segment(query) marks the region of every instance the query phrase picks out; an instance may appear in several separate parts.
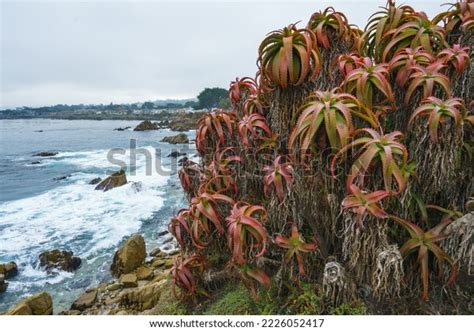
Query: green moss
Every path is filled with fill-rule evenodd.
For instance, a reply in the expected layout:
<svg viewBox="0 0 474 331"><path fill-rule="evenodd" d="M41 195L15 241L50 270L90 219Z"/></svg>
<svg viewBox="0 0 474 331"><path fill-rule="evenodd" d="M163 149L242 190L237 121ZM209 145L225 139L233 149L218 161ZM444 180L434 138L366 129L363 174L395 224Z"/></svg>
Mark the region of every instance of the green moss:
<svg viewBox="0 0 474 331"><path fill-rule="evenodd" d="M170 284L160 295L158 302L155 306L153 314L160 315L184 315L188 314L187 305L177 300L173 294L171 288Z"/></svg>
<svg viewBox="0 0 474 331"><path fill-rule="evenodd" d="M331 309L329 314L334 315L363 315L367 314L367 309L363 302L359 300L358 300L351 303L345 303L339 306L332 309Z"/></svg>
<svg viewBox="0 0 474 331"><path fill-rule="evenodd" d="M257 307L251 296L250 292L242 285L238 285L235 287L229 287L224 290L222 296L218 298L213 302L208 305L203 312L204 315L245 315L258 314Z"/></svg>
<svg viewBox="0 0 474 331"><path fill-rule="evenodd" d="M301 282L300 287L291 289L289 295L287 299L288 304L286 313L296 315L311 315L320 314L322 311L322 307L323 301L322 296L318 287L313 284L309 284Z"/></svg>

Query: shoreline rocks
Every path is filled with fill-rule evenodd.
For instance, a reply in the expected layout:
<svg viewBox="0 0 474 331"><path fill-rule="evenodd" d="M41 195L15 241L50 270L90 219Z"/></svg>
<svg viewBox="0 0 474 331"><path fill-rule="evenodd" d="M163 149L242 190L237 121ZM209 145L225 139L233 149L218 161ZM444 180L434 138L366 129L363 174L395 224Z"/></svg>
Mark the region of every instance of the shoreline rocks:
<svg viewBox="0 0 474 331"><path fill-rule="evenodd" d="M95 190L101 190L105 192L114 188L122 186L126 184L127 184L127 179L125 173L123 169L119 171L114 173L113 174L102 181L95 187Z"/></svg>
<svg viewBox="0 0 474 331"><path fill-rule="evenodd" d="M131 129L131 127L129 126L125 127L123 127L115 128L114 131L125 131L129 129Z"/></svg>
<svg viewBox="0 0 474 331"><path fill-rule="evenodd" d="M46 292L42 292L35 295L33 295L21 301L7 311L6 315L53 315L53 304L51 296Z"/></svg>
<svg viewBox="0 0 474 331"><path fill-rule="evenodd" d="M54 270L60 270L70 272L77 270L80 266L82 261L80 257L74 256L72 251L62 251L55 249L56 250L45 251L39 255L40 265L42 267L46 270L48 274L54 273Z"/></svg>
<svg viewBox="0 0 474 331"><path fill-rule="evenodd" d="M160 129L160 127L156 122L152 122L148 120L145 120L136 126L133 131L143 131L156 130Z"/></svg>
<svg viewBox="0 0 474 331"><path fill-rule="evenodd" d="M96 177L98 178L95 178L88 182L89 185L95 185L99 184L102 180L102 178L100 177Z"/></svg>
<svg viewBox="0 0 474 331"><path fill-rule="evenodd" d="M172 144L187 144L189 143L189 139L186 134L182 133L172 136L167 136L162 139L161 138L161 142L166 142Z"/></svg>
<svg viewBox="0 0 474 331"><path fill-rule="evenodd" d="M145 242L143 236L136 234L129 238L119 250L115 252L112 264L110 269L113 276L117 278L124 274L130 273L135 270L143 264L145 260L146 256L146 249Z"/></svg>

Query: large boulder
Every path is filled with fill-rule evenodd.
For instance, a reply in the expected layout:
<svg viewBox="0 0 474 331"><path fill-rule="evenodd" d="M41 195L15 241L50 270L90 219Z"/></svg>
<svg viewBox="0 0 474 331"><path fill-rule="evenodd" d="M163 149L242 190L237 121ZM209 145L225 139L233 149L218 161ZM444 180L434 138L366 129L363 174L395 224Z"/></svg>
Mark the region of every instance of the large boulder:
<svg viewBox="0 0 474 331"><path fill-rule="evenodd" d="M195 118L187 117L181 117L179 118L174 120L169 123L169 128L173 131L179 131L181 132L196 129L197 125L197 121Z"/></svg>
<svg viewBox="0 0 474 331"><path fill-rule="evenodd" d="M74 310L82 311L93 306L97 298L97 293L98 293L97 289L89 289L76 300L75 300L71 306L71 309Z"/></svg>
<svg viewBox="0 0 474 331"><path fill-rule="evenodd" d="M48 273L53 273L55 269L59 270L71 272L79 268L81 264L81 258L74 256L72 251L68 251L55 249L56 250L45 251L39 255L40 262L40 266L45 268Z"/></svg>
<svg viewBox="0 0 474 331"><path fill-rule="evenodd" d="M31 296L21 301L11 308L5 313L8 315L52 315L53 311L53 304L51 296L46 292L41 292L41 293Z"/></svg>
<svg viewBox="0 0 474 331"><path fill-rule="evenodd" d="M11 278L17 275L18 273L18 268L15 262L12 261L4 264L0 264L0 275L4 275L4 278L7 279Z"/></svg>
<svg viewBox="0 0 474 331"><path fill-rule="evenodd" d="M101 190L105 192L114 188L119 187L126 184L127 183L127 179L125 173L123 169L119 171L114 173L113 174L102 181L95 187L95 190Z"/></svg>
<svg viewBox="0 0 474 331"><path fill-rule="evenodd" d="M141 131L156 130L160 129L159 125L148 120L146 120L142 122L134 128L134 131Z"/></svg>
<svg viewBox="0 0 474 331"><path fill-rule="evenodd" d="M172 136L167 136L162 139L161 142L166 142L172 144L185 144L189 143L189 140L186 134L182 133Z"/></svg>
<svg viewBox="0 0 474 331"><path fill-rule="evenodd" d="M144 263L146 255L146 248L144 238L140 234L135 234L127 240L123 246L115 253L111 267L111 272L113 276L118 278L123 274L130 273L139 267Z"/></svg>

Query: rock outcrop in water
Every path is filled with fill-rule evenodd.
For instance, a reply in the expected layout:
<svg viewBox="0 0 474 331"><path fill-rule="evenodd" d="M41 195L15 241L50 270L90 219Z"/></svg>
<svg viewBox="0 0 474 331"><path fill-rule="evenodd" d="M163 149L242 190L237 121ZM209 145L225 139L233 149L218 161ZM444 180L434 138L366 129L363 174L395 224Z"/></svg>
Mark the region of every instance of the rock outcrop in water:
<svg viewBox="0 0 474 331"><path fill-rule="evenodd" d="M95 190L101 190L105 192L114 188L119 187L126 184L127 183L127 179L125 173L126 172L122 169L108 177L98 184L95 188Z"/></svg>
<svg viewBox="0 0 474 331"><path fill-rule="evenodd" d="M53 304L51 296L46 292L41 292L41 293L31 296L21 301L7 311L5 315L52 315L53 311Z"/></svg>
<svg viewBox="0 0 474 331"><path fill-rule="evenodd" d="M55 156L59 153L57 152L52 152L42 151L44 152L40 152L32 155L35 157L50 157Z"/></svg>
<svg viewBox="0 0 474 331"><path fill-rule="evenodd" d="M72 251L68 251L55 249L56 250L45 251L39 255L40 262L40 266L45 268L48 273L53 273L57 270L72 272L79 268L81 264L81 258L74 256Z"/></svg>
<svg viewBox="0 0 474 331"><path fill-rule="evenodd" d="M152 122L148 120L146 120L142 122L134 128L134 131L143 131L156 130L160 129L160 126L156 123Z"/></svg>
<svg viewBox="0 0 474 331"><path fill-rule="evenodd" d="M100 177L98 177L93 179L89 182L87 183L90 185L96 185L102 181L102 178Z"/></svg>
<svg viewBox="0 0 474 331"><path fill-rule="evenodd" d="M161 142L166 142L172 144L185 144L189 143L189 140L186 134L182 133L181 133L174 136L167 136L162 139Z"/></svg>
<svg viewBox="0 0 474 331"><path fill-rule="evenodd" d="M111 267L111 272L114 277L120 277L121 275L130 273L134 271L144 263L146 256L146 248L144 238L140 234L135 234L127 240L121 248L115 253Z"/></svg>
<svg viewBox="0 0 474 331"><path fill-rule="evenodd" d="M5 281L17 275L18 273L18 269L16 263L12 261L12 262L7 263L3 264L0 264L0 293L6 292L6 291L8 287L8 282Z"/></svg>

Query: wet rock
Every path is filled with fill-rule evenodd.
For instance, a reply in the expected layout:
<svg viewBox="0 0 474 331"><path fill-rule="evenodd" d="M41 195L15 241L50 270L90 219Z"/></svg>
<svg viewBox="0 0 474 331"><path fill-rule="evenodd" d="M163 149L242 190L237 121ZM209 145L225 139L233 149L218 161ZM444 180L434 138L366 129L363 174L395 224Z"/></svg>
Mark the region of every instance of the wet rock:
<svg viewBox="0 0 474 331"><path fill-rule="evenodd" d="M153 272L150 268L143 266L142 266L138 268L136 272L136 276L138 280L148 280L152 278L153 278Z"/></svg>
<svg viewBox="0 0 474 331"><path fill-rule="evenodd" d="M158 247L154 249L149 253L149 256L153 257L160 256L158 255L162 254L162 252L160 248Z"/></svg>
<svg viewBox="0 0 474 331"><path fill-rule="evenodd" d="M186 157L184 157L179 160L178 161L178 165L181 166L186 162L188 161L188 157L184 156Z"/></svg>
<svg viewBox="0 0 474 331"><path fill-rule="evenodd" d="M33 156L38 157L50 157L54 156L58 154L58 152L51 152L43 151L45 152L41 152L34 154L33 155Z"/></svg>
<svg viewBox="0 0 474 331"><path fill-rule="evenodd" d="M33 165L41 164L41 161L34 161L29 164Z"/></svg>
<svg viewBox="0 0 474 331"><path fill-rule="evenodd" d="M56 249L57 250L45 251L39 255L40 262L40 266L44 267L48 273L53 273L55 269L71 272L79 268L81 264L81 258L74 256L72 251L63 251Z"/></svg>
<svg viewBox="0 0 474 331"><path fill-rule="evenodd" d="M5 280L5 276L4 274L0 274L0 293L6 292L7 288L8 288L8 284Z"/></svg>
<svg viewBox="0 0 474 331"><path fill-rule="evenodd" d="M159 125L148 120L142 121L139 125L134 128L134 131L141 131L156 130L160 129Z"/></svg>
<svg viewBox="0 0 474 331"><path fill-rule="evenodd" d="M89 289L76 300L75 300L71 306L71 310L77 310L82 311L88 308L92 307L96 300L97 296L97 289Z"/></svg>
<svg viewBox="0 0 474 331"><path fill-rule="evenodd" d="M177 158L177 157L186 155L186 153L177 151L172 151L168 156L168 157Z"/></svg>
<svg viewBox="0 0 474 331"><path fill-rule="evenodd" d="M121 276L120 281L124 288L128 288L137 287L137 277L135 274L131 273L129 273Z"/></svg>
<svg viewBox="0 0 474 331"><path fill-rule="evenodd" d="M44 131L42 130L36 130L33 132L37 132L40 133Z"/></svg>
<svg viewBox="0 0 474 331"><path fill-rule="evenodd" d="M157 234L157 236L158 238L164 236L168 234L169 232L168 230L164 230L160 232Z"/></svg>
<svg viewBox="0 0 474 331"><path fill-rule="evenodd" d="M119 187L126 184L127 183L127 179L125 173L123 169L117 172L116 172L99 183L95 188L95 190L101 190L105 192L114 188Z"/></svg>
<svg viewBox="0 0 474 331"><path fill-rule="evenodd" d="M128 127L125 127L121 128L123 127L115 128L114 131L125 131L131 128L130 126L126 126Z"/></svg>
<svg viewBox="0 0 474 331"><path fill-rule="evenodd" d="M72 175L64 175L66 176L62 176L53 178L53 180L58 181L64 180L70 177Z"/></svg>
<svg viewBox="0 0 474 331"><path fill-rule="evenodd" d="M87 184L92 185L96 185L102 181L101 177L98 177L93 179Z"/></svg>
<svg viewBox="0 0 474 331"><path fill-rule="evenodd" d="M114 277L119 277L123 274L129 273L133 271L143 264L146 256L146 248L144 239L140 234L135 234L125 242L123 246L115 253L111 267L111 272Z"/></svg>
<svg viewBox="0 0 474 331"><path fill-rule="evenodd" d="M186 134L182 133L181 133L174 136L167 136L162 139L161 142L166 142L172 144L185 144L189 143L189 140Z"/></svg>
<svg viewBox="0 0 474 331"><path fill-rule="evenodd" d="M46 292L41 292L41 293L31 296L21 301L11 308L5 313L8 315L52 315L53 311L53 304L51 296Z"/></svg>
<svg viewBox="0 0 474 331"><path fill-rule="evenodd" d="M18 275L18 269L17 264L13 261L3 264L0 264L0 275L4 275L5 277L5 279L9 279L17 275Z"/></svg>

